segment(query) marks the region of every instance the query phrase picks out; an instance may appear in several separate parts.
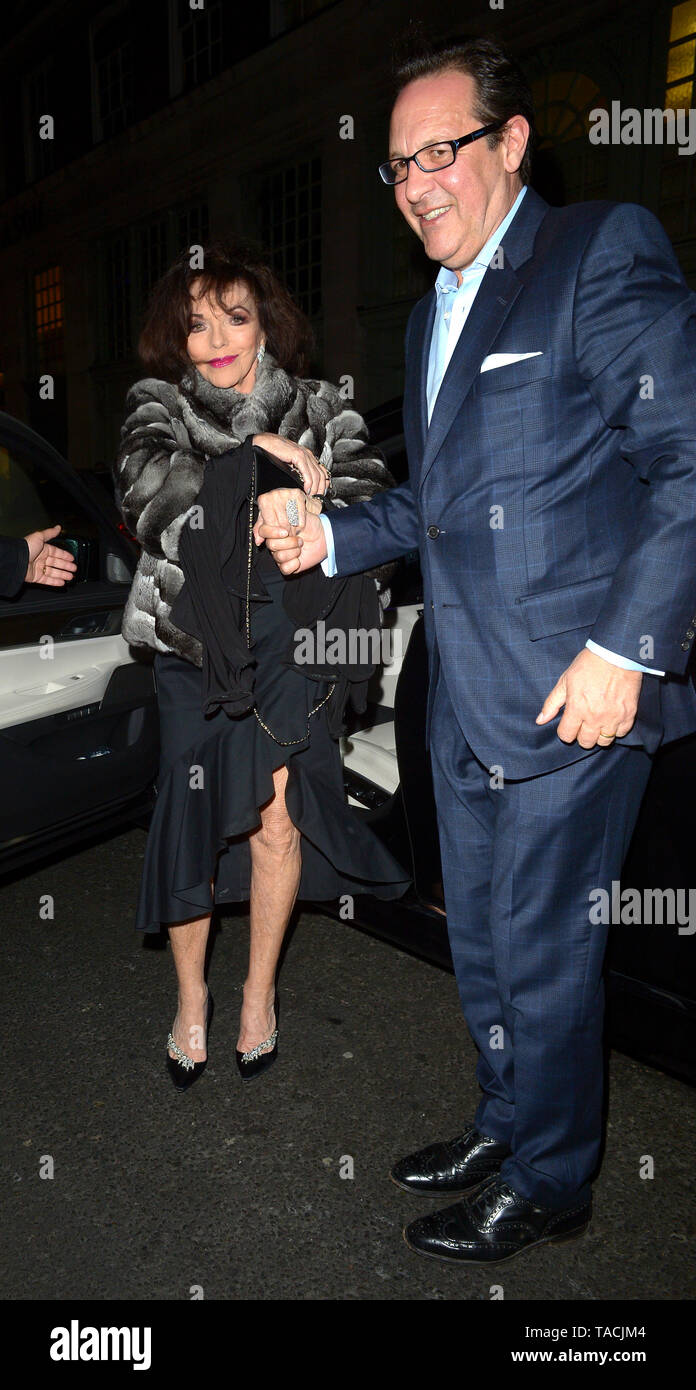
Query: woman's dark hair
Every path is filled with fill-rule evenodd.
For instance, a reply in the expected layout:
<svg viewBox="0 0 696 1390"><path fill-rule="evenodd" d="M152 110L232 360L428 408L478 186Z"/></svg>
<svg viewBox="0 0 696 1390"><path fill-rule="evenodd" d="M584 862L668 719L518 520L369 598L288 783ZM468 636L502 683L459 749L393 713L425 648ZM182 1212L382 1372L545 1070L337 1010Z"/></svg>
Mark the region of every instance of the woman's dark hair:
<svg viewBox="0 0 696 1390"><path fill-rule="evenodd" d="M191 286L196 282L198 294L211 297L224 310L231 285L242 283L253 297L269 351L280 366L293 375L302 376L308 369L313 344L311 324L294 301L260 249L251 241L236 239L204 246L196 260L202 261L202 268L192 268L190 251L183 251L152 289L138 343L138 354L148 375L177 383L191 364L187 351L191 320Z"/></svg>
<svg viewBox="0 0 696 1390"><path fill-rule="evenodd" d="M476 91L474 116L484 125L522 115L529 122L530 132L525 152L518 172L524 184L529 183L536 136L534 110L530 88L521 68L498 42L484 37L445 42L431 46L420 37L422 31L416 32L414 27L403 46L410 55L397 58L395 77L395 96L413 80L450 71L457 71L473 77ZM485 137L492 150L502 139L502 130Z"/></svg>

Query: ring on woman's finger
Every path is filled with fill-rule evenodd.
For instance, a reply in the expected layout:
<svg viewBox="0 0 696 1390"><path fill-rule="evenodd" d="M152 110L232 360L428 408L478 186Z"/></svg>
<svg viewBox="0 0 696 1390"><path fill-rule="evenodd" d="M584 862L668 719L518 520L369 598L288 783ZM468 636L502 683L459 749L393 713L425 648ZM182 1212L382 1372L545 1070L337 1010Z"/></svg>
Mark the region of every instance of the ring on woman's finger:
<svg viewBox="0 0 696 1390"><path fill-rule="evenodd" d="M297 502L294 498L291 498L286 501L286 513L288 521L290 525L299 525L299 514Z"/></svg>

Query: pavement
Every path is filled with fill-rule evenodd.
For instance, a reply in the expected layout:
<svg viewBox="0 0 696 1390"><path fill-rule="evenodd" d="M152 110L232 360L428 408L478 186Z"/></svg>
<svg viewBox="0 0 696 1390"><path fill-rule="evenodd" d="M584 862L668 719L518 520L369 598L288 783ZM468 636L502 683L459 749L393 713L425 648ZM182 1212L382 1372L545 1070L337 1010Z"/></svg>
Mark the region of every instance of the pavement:
<svg viewBox="0 0 696 1390"><path fill-rule="evenodd" d="M408 1196L388 1180L393 1160L431 1141L456 1135L472 1116L477 1102L475 1058L451 975L317 912L301 912L290 938L281 974L279 1061L263 1080L243 1090L233 1059L248 939L248 920L243 910L223 919L214 939L209 975L216 1003L207 1072L187 1095L176 1095L164 1070L166 1038L175 1010L175 981L169 947L135 933L132 923L145 841L145 832L135 828L6 883L0 888L6 1004L5 1098L2 1146L9 1176L1 1292L5 1299L189 1300L199 1291L206 1300L490 1300L492 1285L502 1286L505 1300L685 1299L694 1296L694 1095L690 1087L613 1053L606 1153L595 1191L595 1214L587 1235L566 1245L540 1247L494 1269L456 1267L417 1257L402 1240L403 1223L444 1203Z"/></svg>

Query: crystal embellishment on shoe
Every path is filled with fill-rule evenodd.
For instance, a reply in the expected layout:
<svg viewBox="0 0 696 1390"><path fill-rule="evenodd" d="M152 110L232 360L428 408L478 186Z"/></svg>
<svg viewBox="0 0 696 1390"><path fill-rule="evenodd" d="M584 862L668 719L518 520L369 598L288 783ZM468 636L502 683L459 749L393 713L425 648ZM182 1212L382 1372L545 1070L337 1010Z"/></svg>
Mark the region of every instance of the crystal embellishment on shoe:
<svg viewBox="0 0 696 1390"><path fill-rule="evenodd" d="M186 1070L192 1069L195 1065L195 1061L184 1052L175 1041L170 1031L167 1041L167 1048L172 1050L178 1063Z"/></svg>
<svg viewBox="0 0 696 1390"><path fill-rule="evenodd" d="M236 1048L235 1054L236 1064L243 1083L247 1084L260 1078L274 1064L278 1057L279 1015L279 1003L277 993L274 1001L275 1025L270 1037L245 1053Z"/></svg>
<svg viewBox="0 0 696 1390"><path fill-rule="evenodd" d="M266 1049L274 1047L277 1041L279 1033L277 1026L269 1038L249 1051L239 1054L243 1063L247 1063L255 1060L264 1053Z"/></svg>
<svg viewBox="0 0 696 1390"><path fill-rule="evenodd" d="M207 1059L196 1063L176 1042L171 1031L167 1040L166 1068L176 1090L181 1093L187 1090L200 1078L207 1066ZM214 1001L209 989L206 1004L206 1045L209 1037L214 1007ZM174 1052L174 1057L169 1053Z"/></svg>

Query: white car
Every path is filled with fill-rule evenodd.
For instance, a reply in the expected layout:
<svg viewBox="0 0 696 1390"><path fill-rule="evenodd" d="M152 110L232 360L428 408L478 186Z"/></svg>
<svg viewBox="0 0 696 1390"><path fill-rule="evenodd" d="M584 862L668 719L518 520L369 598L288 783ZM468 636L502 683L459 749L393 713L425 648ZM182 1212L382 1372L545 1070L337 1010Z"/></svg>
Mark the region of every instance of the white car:
<svg viewBox="0 0 696 1390"><path fill-rule="evenodd" d="M21 536L60 522L64 529L57 542L66 545L79 565L75 578L67 587L25 586L13 598L0 598L0 773L5 794L0 805L0 871L12 870L91 835L148 814L159 753L157 710L151 668L135 660L120 634L122 611L139 555L106 491L98 497L50 444L8 414L0 413L0 534Z"/></svg>

